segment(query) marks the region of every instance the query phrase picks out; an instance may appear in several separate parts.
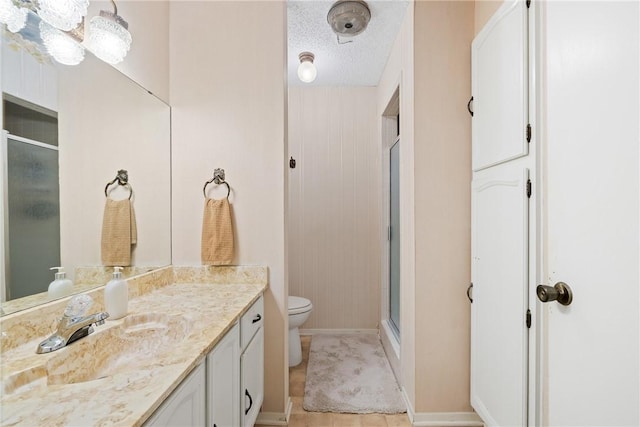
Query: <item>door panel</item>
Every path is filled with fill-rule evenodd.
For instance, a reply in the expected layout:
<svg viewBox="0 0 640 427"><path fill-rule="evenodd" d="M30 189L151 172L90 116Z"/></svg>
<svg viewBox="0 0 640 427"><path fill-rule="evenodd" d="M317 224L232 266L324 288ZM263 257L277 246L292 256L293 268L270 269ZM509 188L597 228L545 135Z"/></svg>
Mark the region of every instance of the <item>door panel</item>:
<svg viewBox="0 0 640 427"><path fill-rule="evenodd" d="M240 328L237 323L214 348L206 358L207 381L207 426L211 427L236 426L240 425Z"/></svg>
<svg viewBox="0 0 640 427"><path fill-rule="evenodd" d="M206 391L206 383L204 363L200 363L189 375L171 394L145 423L143 427L161 427L206 426L206 421L205 399Z"/></svg>
<svg viewBox="0 0 640 427"><path fill-rule="evenodd" d="M526 402L528 330L525 323L525 315L527 307L528 269L528 199L526 193L528 171L520 166L506 164L484 172L481 178L474 178L472 185L472 271L473 291L471 334L471 404L487 426L507 426L526 425Z"/></svg>
<svg viewBox="0 0 640 427"><path fill-rule="evenodd" d="M242 427L253 427L261 408L264 398L264 328L260 328L247 347L241 357L241 402L242 400L241 411Z"/></svg>
<svg viewBox="0 0 640 427"><path fill-rule="evenodd" d="M544 94L546 109L546 227L544 231L546 263L545 284L553 286L558 281L566 282L573 289L574 299L570 306L564 307L555 302L537 304L539 312L546 317L547 347L541 359L546 362L543 378L547 406L543 407L543 424L557 426L640 426L639 318L639 231L639 142L640 8L638 2L608 2L546 2L543 30L546 43L546 90Z"/></svg>
<svg viewBox="0 0 640 427"><path fill-rule="evenodd" d="M503 162L527 155L526 127L528 118L528 36L527 9L524 0L508 0L496 13L474 40L472 44L472 85L473 103L472 136L473 140L472 157L473 170L477 171Z"/></svg>
<svg viewBox="0 0 640 427"><path fill-rule="evenodd" d="M46 291L52 275L48 268L60 265L60 218L59 199L58 154L57 148L44 145L34 145L8 136L6 142L7 172L8 238L8 267L5 273L8 286L7 299L14 299Z"/></svg>

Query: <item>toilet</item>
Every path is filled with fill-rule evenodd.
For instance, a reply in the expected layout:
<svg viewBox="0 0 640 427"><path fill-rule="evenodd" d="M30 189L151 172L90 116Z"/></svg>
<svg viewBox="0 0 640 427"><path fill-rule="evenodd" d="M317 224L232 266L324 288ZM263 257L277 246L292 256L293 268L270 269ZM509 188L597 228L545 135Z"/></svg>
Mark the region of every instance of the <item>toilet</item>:
<svg viewBox="0 0 640 427"><path fill-rule="evenodd" d="M303 297L289 296L288 299L289 336L289 367L297 366L302 360L302 353L299 332L299 328L309 317L313 307L311 301Z"/></svg>

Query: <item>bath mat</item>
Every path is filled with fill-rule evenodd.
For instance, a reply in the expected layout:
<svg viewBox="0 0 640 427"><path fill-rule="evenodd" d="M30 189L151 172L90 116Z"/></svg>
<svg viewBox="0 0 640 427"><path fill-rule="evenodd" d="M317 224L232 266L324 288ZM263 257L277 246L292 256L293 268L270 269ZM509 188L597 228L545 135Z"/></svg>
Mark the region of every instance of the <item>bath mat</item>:
<svg viewBox="0 0 640 427"><path fill-rule="evenodd" d="M333 412L362 414L371 413L393 414L406 412L406 407L397 383L378 337L372 334L344 335L323 335L312 335L306 378L303 408L308 411L317 412Z"/></svg>

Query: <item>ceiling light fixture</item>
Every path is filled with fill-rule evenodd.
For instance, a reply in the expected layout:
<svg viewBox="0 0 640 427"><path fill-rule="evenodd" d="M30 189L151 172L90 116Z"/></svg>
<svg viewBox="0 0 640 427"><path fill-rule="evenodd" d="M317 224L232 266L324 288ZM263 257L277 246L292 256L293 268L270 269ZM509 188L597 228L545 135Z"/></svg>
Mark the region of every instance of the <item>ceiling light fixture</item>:
<svg viewBox="0 0 640 427"><path fill-rule="evenodd" d="M64 31L68 31L72 30L78 26L86 15L89 3L89 0L38 0L36 10L39 16L46 22L54 27Z"/></svg>
<svg viewBox="0 0 640 427"><path fill-rule="evenodd" d="M132 40L131 35L128 30L128 23L121 17L117 13L117 7L115 1L111 0L115 12L101 10L100 15L92 18L89 23L87 42L88 47L97 57L110 64L116 64L122 61L129 51Z"/></svg>
<svg viewBox="0 0 640 427"><path fill-rule="evenodd" d="M59 63L66 65L77 65L84 60L85 52L84 47L80 44L81 40L75 39L73 34L69 33L65 33L55 28L44 21L40 21L39 27L40 31L40 36L48 53Z"/></svg>
<svg viewBox="0 0 640 427"><path fill-rule="evenodd" d="M361 0L339 0L333 4L328 13L327 20L332 29L338 36L352 37L361 33L366 29L371 17L371 12L366 2Z"/></svg>
<svg viewBox="0 0 640 427"><path fill-rule="evenodd" d="M298 76L300 80L306 83L310 83L314 81L317 75L317 70L314 64L314 54L310 52L303 52L299 54L300 64L297 71Z"/></svg>
<svg viewBox="0 0 640 427"><path fill-rule="evenodd" d="M27 9L15 6L12 0L0 0L0 23L6 24L8 30L13 33L17 33L25 27L28 11Z"/></svg>

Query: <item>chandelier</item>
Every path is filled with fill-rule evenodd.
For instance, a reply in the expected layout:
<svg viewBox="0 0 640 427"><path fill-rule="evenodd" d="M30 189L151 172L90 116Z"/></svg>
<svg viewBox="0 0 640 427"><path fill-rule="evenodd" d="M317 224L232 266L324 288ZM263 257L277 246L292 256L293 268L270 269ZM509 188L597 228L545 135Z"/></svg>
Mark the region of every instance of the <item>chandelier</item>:
<svg viewBox="0 0 640 427"><path fill-rule="evenodd" d="M21 31L25 27L29 11L38 15L41 21L39 27L42 40L48 53L58 62L65 65L77 65L84 59L85 49L89 50L97 57L110 64L120 63L126 56L131 46L132 38L128 30L128 23L119 15L115 1L111 0L113 11L101 10L98 16L91 18L85 27L88 10L89 0L0 0L0 24L6 25L7 30L14 33Z"/></svg>

